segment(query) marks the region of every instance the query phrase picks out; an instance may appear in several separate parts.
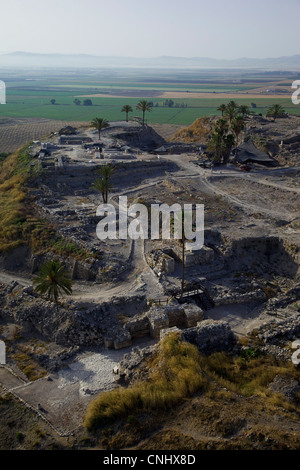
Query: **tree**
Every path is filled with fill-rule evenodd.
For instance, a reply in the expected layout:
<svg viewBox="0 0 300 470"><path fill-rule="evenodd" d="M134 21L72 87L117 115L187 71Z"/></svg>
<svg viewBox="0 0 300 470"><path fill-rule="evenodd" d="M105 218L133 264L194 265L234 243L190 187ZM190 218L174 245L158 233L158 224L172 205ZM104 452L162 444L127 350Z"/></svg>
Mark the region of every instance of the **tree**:
<svg viewBox="0 0 300 470"><path fill-rule="evenodd" d="M244 105L240 105L238 108L238 110L241 114L243 118L249 115L250 112L248 106Z"/></svg>
<svg viewBox="0 0 300 470"><path fill-rule="evenodd" d="M207 145L207 148L208 152L213 154L212 160L216 163L220 163L222 157L224 146L223 136L217 132L213 132L209 141Z"/></svg>
<svg viewBox="0 0 300 470"><path fill-rule="evenodd" d="M172 107L174 106L174 101L171 99L166 99L163 104L165 105L163 106Z"/></svg>
<svg viewBox="0 0 300 470"><path fill-rule="evenodd" d="M121 111L121 112L125 112L126 114L126 122L128 122L128 113L133 111L132 107L129 105L124 105Z"/></svg>
<svg viewBox="0 0 300 470"><path fill-rule="evenodd" d="M137 110L141 110L143 114L142 123L143 127L144 126L145 118L145 113L146 111L150 112L151 110L151 106L149 102L145 100L141 100L137 105L136 108Z"/></svg>
<svg viewBox="0 0 300 470"><path fill-rule="evenodd" d="M222 118L224 115L225 110L226 112L226 105L224 104L222 104L216 109L222 113Z"/></svg>
<svg viewBox="0 0 300 470"><path fill-rule="evenodd" d="M53 106L56 102L56 100L55 99L51 99L50 101Z"/></svg>
<svg viewBox="0 0 300 470"><path fill-rule="evenodd" d="M34 286L35 284L35 290L42 295L46 295L46 299L56 303L58 309L58 299L61 294L64 293L71 296L72 290L72 281L64 267L61 263L54 260L51 260L44 263L41 267L38 273L34 276L33 281Z"/></svg>
<svg viewBox="0 0 300 470"><path fill-rule="evenodd" d="M266 116L274 117L273 118L274 123L275 121L278 117L282 117L285 113L285 111L282 106L278 104L275 104L268 108Z"/></svg>
<svg viewBox="0 0 300 470"><path fill-rule="evenodd" d="M81 103L81 101L77 98L74 99L74 104L76 105L80 105Z"/></svg>
<svg viewBox="0 0 300 470"><path fill-rule="evenodd" d="M92 106L92 100L90 99L86 99L83 101L83 105L88 106Z"/></svg>
<svg viewBox="0 0 300 470"><path fill-rule="evenodd" d="M223 153L223 163L226 164L228 163L232 149L234 145L235 141L234 135L232 134L227 134L227 135L223 137L224 148Z"/></svg>
<svg viewBox="0 0 300 470"><path fill-rule="evenodd" d="M238 115L239 116L234 117L231 123L231 128L235 137L235 161L237 161L238 151L238 138L240 134L244 128L245 124L244 120L242 116Z"/></svg>
<svg viewBox="0 0 300 470"><path fill-rule="evenodd" d="M224 114L228 119L230 123L236 115L237 114L238 106L234 101L230 101L226 106L226 110L225 110Z"/></svg>
<svg viewBox="0 0 300 470"><path fill-rule="evenodd" d="M107 165L100 166L102 167L98 170L98 173L105 179L103 180L109 181L111 177L111 176L114 172L114 168L111 165L107 164Z"/></svg>
<svg viewBox="0 0 300 470"><path fill-rule="evenodd" d="M102 118L94 118L91 122L91 127L92 127L98 130L99 138L100 141L100 136L102 129L109 127L109 125L108 121Z"/></svg>
<svg viewBox="0 0 300 470"><path fill-rule="evenodd" d="M93 188L97 190L102 194L103 202L105 204L107 203L108 197L108 193L110 190L112 186L111 186L110 182L103 180L105 179L97 178L92 185L92 189Z"/></svg>
<svg viewBox="0 0 300 470"><path fill-rule="evenodd" d="M112 188L111 180L111 176L114 172L114 168L110 165L103 165L98 172L102 177L103 178L97 178L93 184L92 187L102 193L103 203L107 204L108 198L108 194L109 192Z"/></svg>
<svg viewBox="0 0 300 470"><path fill-rule="evenodd" d="M228 130L228 122L224 119L218 119L215 124L211 137L207 145L207 150L213 154L213 161L217 163L221 163L222 158L225 152L227 152L227 148L226 141L224 140L227 134Z"/></svg>

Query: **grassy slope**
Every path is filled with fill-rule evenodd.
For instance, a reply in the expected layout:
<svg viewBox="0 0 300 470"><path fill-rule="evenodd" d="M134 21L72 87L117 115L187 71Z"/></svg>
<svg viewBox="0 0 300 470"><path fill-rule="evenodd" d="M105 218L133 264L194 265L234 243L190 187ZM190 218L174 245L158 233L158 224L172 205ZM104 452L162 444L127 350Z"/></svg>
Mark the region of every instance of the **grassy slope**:
<svg viewBox="0 0 300 470"><path fill-rule="evenodd" d="M248 349L247 353L231 356L224 353L216 353L206 357L200 355L191 345L183 344L173 333L163 340L158 353L146 367L144 380L135 382L129 387L100 394L89 407L84 425L98 435L102 448L110 449L187 450L218 449L300 449L300 429L299 416L300 394L298 393L293 403L286 400L282 395L271 392L268 386L275 376L300 379L300 372L295 369L291 362L287 363L277 360L273 356L261 355L257 349ZM151 371L147 377L147 370Z"/></svg>
<svg viewBox="0 0 300 470"><path fill-rule="evenodd" d="M31 157L28 149L29 144L8 156L0 165L0 252L8 252L22 245L26 245L30 247L32 251L37 253L50 251L63 256L72 256L78 259L85 259L89 254L74 243L66 241L56 234L55 228L48 223L47 220L35 215L34 201L30 195L28 187L29 182L38 176L39 171L37 165L37 160Z"/></svg>

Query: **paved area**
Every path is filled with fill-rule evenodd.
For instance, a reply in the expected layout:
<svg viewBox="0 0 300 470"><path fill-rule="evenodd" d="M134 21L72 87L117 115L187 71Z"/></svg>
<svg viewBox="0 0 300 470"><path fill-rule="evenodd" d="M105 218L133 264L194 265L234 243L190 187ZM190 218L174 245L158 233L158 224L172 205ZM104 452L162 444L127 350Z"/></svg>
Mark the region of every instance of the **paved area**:
<svg viewBox="0 0 300 470"><path fill-rule="evenodd" d="M129 352L132 348L127 348L120 350L104 349L97 351L87 351L79 354L67 364L66 368L42 378L32 382L26 382L16 375L6 366L0 366L0 393L9 391L49 422L52 427L61 435L68 435L82 425L85 413L89 404L101 391L110 390L117 386L118 375L113 372L114 367L118 365L124 354ZM133 347L138 346L143 347L154 343L154 339L145 339L135 340Z"/></svg>

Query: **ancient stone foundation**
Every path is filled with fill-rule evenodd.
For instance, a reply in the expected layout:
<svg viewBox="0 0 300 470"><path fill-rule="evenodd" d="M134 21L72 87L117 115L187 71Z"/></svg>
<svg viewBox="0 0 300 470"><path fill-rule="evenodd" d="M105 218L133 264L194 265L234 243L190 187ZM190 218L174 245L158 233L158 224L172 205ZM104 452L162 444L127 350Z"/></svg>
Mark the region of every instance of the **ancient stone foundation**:
<svg viewBox="0 0 300 470"><path fill-rule="evenodd" d="M132 340L140 337L149 336L154 339L160 339L162 331L165 331L171 328L186 328L195 327L199 321L203 320L204 316L203 310L195 304L186 304L180 305L174 302L174 304L171 304L164 307L153 307L146 313L142 315L137 315L128 321L126 323L123 329L119 330L104 338L104 345L109 348L119 349L128 347L132 344Z"/></svg>
<svg viewBox="0 0 300 470"><path fill-rule="evenodd" d="M221 351L230 352L237 344L236 339L228 323L224 321L203 320L205 321L198 322L197 326L186 329L180 329L176 326L160 330L160 339L171 333L178 333L183 340L195 345L201 354L207 355L212 353ZM139 373L139 368L149 356L156 351L159 346L159 343L142 349L138 347L133 348L131 352L124 355L122 360L119 365L119 373L125 381L130 381L133 377L137 377Z"/></svg>
<svg viewBox="0 0 300 470"><path fill-rule="evenodd" d="M182 336L185 341L195 345L202 354L210 354L214 352L225 351L231 350L236 344L236 339L228 323L224 321L204 320L195 327L184 330Z"/></svg>

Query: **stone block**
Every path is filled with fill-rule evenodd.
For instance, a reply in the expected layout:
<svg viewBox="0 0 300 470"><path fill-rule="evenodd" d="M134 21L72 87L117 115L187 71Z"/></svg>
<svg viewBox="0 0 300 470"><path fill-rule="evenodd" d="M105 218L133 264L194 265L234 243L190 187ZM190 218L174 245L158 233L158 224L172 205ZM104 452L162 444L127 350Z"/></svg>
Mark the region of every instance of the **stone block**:
<svg viewBox="0 0 300 470"><path fill-rule="evenodd" d="M108 348L113 348L114 346L114 339L111 337L106 336L106 337L103 338L104 344L105 347Z"/></svg>
<svg viewBox="0 0 300 470"><path fill-rule="evenodd" d="M130 334L127 330L123 329L125 330L116 335L115 339L114 340L114 349L118 350L123 348L130 347L132 344L132 339Z"/></svg>
<svg viewBox="0 0 300 470"><path fill-rule="evenodd" d="M164 308L164 312L168 317L169 323L169 327L178 326L180 326L184 324L185 320L185 313L184 308L178 305L168 305Z"/></svg>
<svg viewBox="0 0 300 470"><path fill-rule="evenodd" d="M200 250L196 252L198 259L198 263L200 264L207 263L211 263L214 259L214 251L213 249L206 246L203 246Z"/></svg>
<svg viewBox="0 0 300 470"><path fill-rule="evenodd" d="M126 328L130 333L132 338L135 338L145 336L149 334L150 332L150 325L148 317L145 315L139 318L134 318L126 323Z"/></svg>
<svg viewBox="0 0 300 470"><path fill-rule="evenodd" d="M185 255L185 266L188 267L194 266L198 264L198 257L196 252L186 252Z"/></svg>
<svg viewBox="0 0 300 470"><path fill-rule="evenodd" d="M160 336L160 330L164 329L169 327L169 319L167 315L163 310L158 308L154 308L149 311L147 315L149 320L150 330L150 336L153 338L159 338Z"/></svg>
<svg viewBox="0 0 300 470"><path fill-rule="evenodd" d="M185 323L185 327L188 328L197 326L197 323L202 321L204 318L204 313L202 309L195 304L188 304L184 307Z"/></svg>

